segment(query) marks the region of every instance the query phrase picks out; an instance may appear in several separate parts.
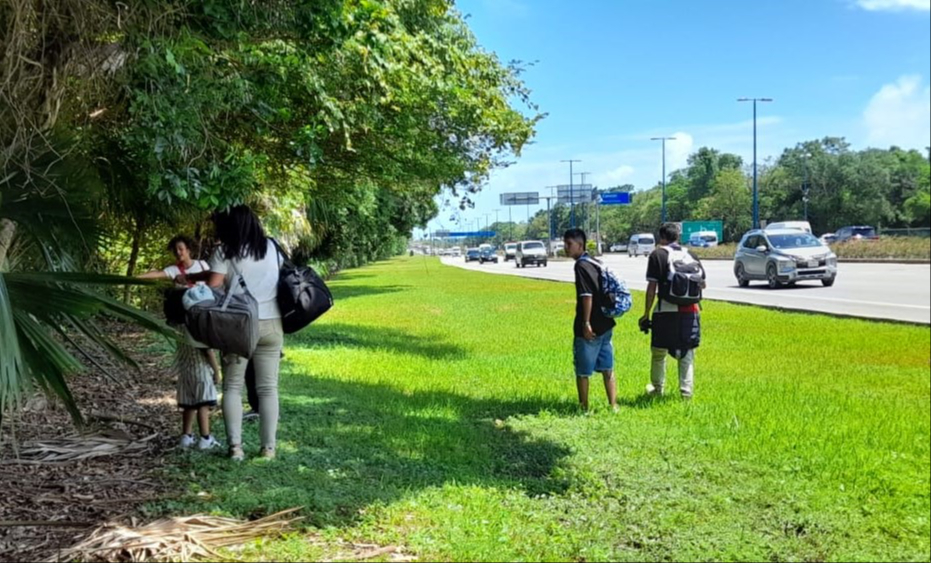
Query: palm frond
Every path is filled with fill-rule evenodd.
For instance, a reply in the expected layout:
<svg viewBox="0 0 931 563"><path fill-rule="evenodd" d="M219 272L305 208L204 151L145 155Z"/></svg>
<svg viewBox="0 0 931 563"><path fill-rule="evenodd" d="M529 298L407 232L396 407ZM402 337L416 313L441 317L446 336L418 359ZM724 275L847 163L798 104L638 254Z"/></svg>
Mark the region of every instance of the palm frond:
<svg viewBox="0 0 931 563"><path fill-rule="evenodd" d="M80 371L82 366L62 345L50 337L44 327L27 314L14 310L13 315L16 325L20 348L22 352L26 369L20 376L20 389L27 388L32 381L48 392L52 392L60 398L76 422L83 423L83 418L66 381L66 374Z"/></svg>
<svg viewBox="0 0 931 563"><path fill-rule="evenodd" d="M64 332L70 327L85 335L89 340L123 361L135 366L135 362L87 321L101 314L123 319L170 338L177 338L175 331L153 316L93 290L94 286L104 286L131 283L152 283L121 276L60 272L18 272L3 274L0 298L0 325L3 329L3 347L0 351L0 405L6 408L12 405L30 385L34 384L60 397L76 421L81 422L81 417L67 384L66 377L85 368L61 342L50 335L50 330L58 331L85 356L90 354Z"/></svg>
<svg viewBox="0 0 931 563"><path fill-rule="evenodd" d="M23 371L23 361L17 337L17 332L12 313L12 306L4 279L4 274L0 271L0 421L1 423L4 413L18 401L21 395L21 384L20 375Z"/></svg>

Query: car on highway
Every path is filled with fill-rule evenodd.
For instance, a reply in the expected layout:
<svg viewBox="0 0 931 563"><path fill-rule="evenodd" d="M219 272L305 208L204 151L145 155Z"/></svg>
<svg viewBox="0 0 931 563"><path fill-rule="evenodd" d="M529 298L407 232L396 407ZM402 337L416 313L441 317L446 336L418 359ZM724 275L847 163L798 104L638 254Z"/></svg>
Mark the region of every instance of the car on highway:
<svg viewBox="0 0 931 563"><path fill-rule="evenodd" d="M618 242L613 244L609 248L609 252L625 252L627 249L627 244L622 242Z"/></svg>
<svg viewBox="0 0 931 563"><path fill-rule="evenodd" d="M631 237L628 242L627 251L629 257L634 257L640 255L650 255L655 249L655 238L652 234L646 233L641 234L636 234Z"/></svg>
<svg viewBox="0 0 931 563"><path fill-rule="evenodd" d="M479 260L480 264L484 264L485 262L489 262L498 263L498 256L496 251L494 247L489 245L484 247L480 248Z"/></svg>
<svg viewBox="0 0 931 563"><path fill-rule="evenodd" d="M874 241L879 240L879 236L876 232L875 228L870 226L846 226L836 231L836 243L868 241Z"/></svg>
<svg viewBox="0 0 931 563"><path fill-rule="evenodd" d="M518 243L515 256L515 260L517 267L525 267L530 264L547 267L548 262L548 258L545 245L542 241L522 241Z"/></svg>
<svg viewBox="0 0 931 563"><path fill-rule="evenodd" d="M734 274L740 287L746 287L754 280L765 280L772 290L801 281L818 280L826 287L832 286L835 282L837 274L837 257L830 249L809 233L795 229L784 229L780 230L753 230L745 234L738 246L734 260Z"/></svg>
<svg viewBox="0 0 931 563"><path fill-rule="evenodd" d="M480 250L477 248L468 248L465 253L464 258L466 263L473 261L480 261Z"/></svg>
<svg viewBox="0 0 931 563"><path fill-rule="evenodd" d="M515 259L518 243L514 242L510 242L504 244L504 258L505 262L510 260Z"/></svg>

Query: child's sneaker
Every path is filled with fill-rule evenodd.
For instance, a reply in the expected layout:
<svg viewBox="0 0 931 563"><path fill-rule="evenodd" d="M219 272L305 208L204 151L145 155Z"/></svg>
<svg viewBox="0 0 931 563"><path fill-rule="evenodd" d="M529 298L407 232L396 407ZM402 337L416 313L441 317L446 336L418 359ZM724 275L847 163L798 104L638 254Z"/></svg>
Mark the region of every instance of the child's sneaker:
<svg viewBox="0 0 931 563"><path fill-rule="evenodd" d="M198 449L202 451L217 448L221 446L220 442L215 439L212 435L205 437L201 437L198 444Z"/></svg>
<svg viewBox="0 0 931 563"><path fill-rule="evenodd" d="M271 460L275 459L276 455L275 449L267 447L262 447L260 451L260 457L267 460Z"/></svg>
<svg viewBox="0 0 931 563"><path fill-rule="evenodd" d="M241 446L234 445L229 447L229 458L233 461L240 462L244 460L244 452Z"/></svg>
<svg viewBox="0 0 931 563"><path fill-rule="evenodd" d="M196 441L194 436L190 434L185 434L180 437L179 444L180 448L187 449L192 447L195 445Z"/></svg>

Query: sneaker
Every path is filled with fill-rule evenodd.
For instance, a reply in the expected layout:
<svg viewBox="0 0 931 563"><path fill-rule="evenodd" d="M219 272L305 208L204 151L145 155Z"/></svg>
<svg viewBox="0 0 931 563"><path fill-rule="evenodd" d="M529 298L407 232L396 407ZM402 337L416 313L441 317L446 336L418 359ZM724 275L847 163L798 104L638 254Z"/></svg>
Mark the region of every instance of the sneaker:
<svg viewBox="0 0 931 563"><path fill-rule="evenodd" d="M185 434L180 437L179 446L184 449L190 448L194 446L196 441L194 436L190 434Z"/></svg>
<svg viewBox="0 0 931 563"><path fill-rule="evenodd" d="M651 383L647 384L645 390L648 395L655 396L663 396L663 389L658 389Z"/></svg>
<svg viewBox="0 0 931 563"><path fill-rule="evenodd" d="M264 459L270 460L275 459L276 455L275 449L267 447L262 447L260 451L260 457Z"/></svg>
<svg viewBox="0 0 931 563"><path fill-rule="evenodd" d="M198 443L198 449L202 451L217 448L221 446L220 442L215 439L212 435L205 438L201 437Z"/></svg>
<svg viewBox="0 0 931 563"><path fill-rule="evenodd" d="M260 415L257 411L250 410L243 414L243 421L248 422L254 421L259 419Z"/></svg>
<svg viewBox="0 0 931 563"><path fill-rule="evenodd" d="M241 446L234 446L229 446L229 458L233 461L240 462L244 460L244 454L243 450Z"/></svg>

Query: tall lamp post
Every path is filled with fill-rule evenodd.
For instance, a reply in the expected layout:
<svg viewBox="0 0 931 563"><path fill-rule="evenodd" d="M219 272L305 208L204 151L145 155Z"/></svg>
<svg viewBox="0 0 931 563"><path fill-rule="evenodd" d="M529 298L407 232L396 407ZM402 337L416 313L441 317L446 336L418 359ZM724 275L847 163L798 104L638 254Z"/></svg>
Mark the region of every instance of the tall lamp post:
<svg viewBox="0 0 931 563"><path fill-rule="evenodd" d="M570 159L568 160L562 160L559 162L568 162L570 165L570 200L571 220L570 218L571 227L574 228L575 226L575 209L573 181L573 163L580 162L582 160L574 159Z"/></svg>
<svg viewBox="0 0 931 563"><path fill-rule="evenodd" d="M589 172L580 172L575 174L581 176L580 190L585 190L585 176L592 174ZM589 212L586 206L586 214L585 221L590 223ZM587 231L590 225L585 227Z"/></svg>
<svg viewBox="0 0 931 563"><path fill-rule="evenodd" d="M757 165L757 102L773 102L772 98L738 98L738 102L753 102L753 191L752 195L753 199L753 216L752 221L754 229L760 229L758 188Z"/></svg>
<svg viewBox="0 0 931 563"><path fill-rule="evenodd" d="M804 180L802 189L804 208L804 217L805 221L809 221L809 213L808 209L809 205L810 195L809 173L808 166L809 160L812 155L806 152L802 155L804 159Z"/></svg>
<svg viewBox="0 0 931 563"><path fill-rule="evenodd" d="M665 147L667 140L676 140L676 137L652 137L650 141L656 141L658 140L662 142L662 184L661 207L661 223L665 223L667 218L666 209L666 170Z"/></svg>

